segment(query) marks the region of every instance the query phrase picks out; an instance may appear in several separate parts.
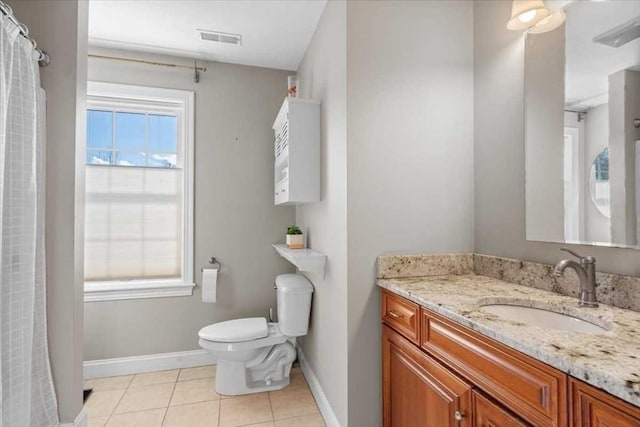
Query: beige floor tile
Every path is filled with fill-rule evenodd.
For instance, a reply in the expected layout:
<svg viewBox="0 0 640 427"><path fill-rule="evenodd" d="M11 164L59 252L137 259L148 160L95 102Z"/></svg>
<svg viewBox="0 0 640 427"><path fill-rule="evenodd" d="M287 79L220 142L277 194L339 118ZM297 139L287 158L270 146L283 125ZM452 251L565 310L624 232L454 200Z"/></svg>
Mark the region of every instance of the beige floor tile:
<svg viewBox="0 0 640 427"><path fill-rule="evenodd" d="M141 411L152 409L164 408L168 406L174 387L174 383L158 384L145 386L131 387L127 390L122 399L116 408L115 413L121 413Z"/></svg>
<svg viewBox="0 0 640 427"><path fill-rule="evenodd" d="M104 391L122 389L126 389L129 385L134 376L132 375L125 376L121 376L102 378L87 380L84 385L84 389L91 388L95 391Z"/></svg>
<svg viewBox="0 0 640 427"><path fill-rule="evenodd" d="M156 384L170 383L176 381L180 370L171 370L167 371L151 372L148 373L136 374L132 382L131 383L131 387L135 387Z"/></svg>
<svg viewBox="0 0 640 427"><path fill-rule="evenodd" d="M300 368L296 367L297 368L292 368L290 374L290 383L289 387L291 388L300 387L308 387L308 385L304 377Z"/></svg>
<svg viewBox="0 0 640 427"><path fill-rule="evenodd" d="M109 416L95 417L89 416L88 419L88 427L105 427L108 420L109 420Z"/></svg>
<svg viewBox="0 0 640 427"><path fill-rule="evenodd" d="M269 399L267 393L261 393L244 396L220 400L220 427L228 427L241 426L266 422L273 420Z"/></svg>
<svg viewBox="0 0 640 427"><path fill-rule="evenodd" d="M311 414L320 412L308 388L298 387L293 388L289 387L282 390L269 393L274 417L275 420L292 417Z"/></svg>
<svg viewBox="0 0 640 427"><path fill-rule="evenodd" d="M244 427L275 427L275 423L273 422L265 422L267 423L252 424L245 426L241 426Z"/></svg>
<svg viewBox="0 0 640 427"><path fill-rule="evenodd" d="M120 390L102 391L93 392L90 396L85 405L86 410L89 416L92 417L110 416L113 411L114 410L125 393L124 389Z"/></svg>
<svg viewBox="0 0 640 427"><path fill-rule="evenodd" d="M216 365L205 366L199 367L182 369L179 374L178 381L185 381L197 379L210 378L215 377L216 369Z"/></svg>
<svg viewBox="0 0 640 427"><path fill-rule="evenodd" d="M215 391L214 379L212 377L203 379L179 382L176 384L171 401L170 406L174 406L221 399Z"/></svg>
<svg viewBox="0 0 640 427"><path fill-rule="evenodd" d="M217 401L211 401L172 407L168 408L162 427L217 427L219 418L220 408L220 403Z"/></svg>
<svg viewBox="0 0 640 427"><path fill-rule="evenodd" d="M117 414L112 416L108 422L106 427L161 427L165 415L166 409L162 408L163 409L157 409L145 411L124 413L125 414Z"/></svg>
<svg viewBox="0 0 640 427"><path fill-rule="evenodd" d="M275 421L275 427L325 427L324 420L320 414L313 414L299 417L287 418Z"/></svg>

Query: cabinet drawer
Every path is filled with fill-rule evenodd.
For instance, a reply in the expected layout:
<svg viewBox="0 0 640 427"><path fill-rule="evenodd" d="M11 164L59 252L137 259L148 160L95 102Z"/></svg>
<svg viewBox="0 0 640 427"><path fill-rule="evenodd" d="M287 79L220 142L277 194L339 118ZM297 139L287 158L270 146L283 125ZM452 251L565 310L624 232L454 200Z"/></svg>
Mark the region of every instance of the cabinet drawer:
<svg viewBox="0 0 640 427"><path fill-rule="evenodd" d="M536 360L509 348L491 339L481 335L423 308L421 326L421 347L429 352L470 380L480 388L531 424L538 426L554 426L563 427L567 425L566 406L567 382L566 375Z"/></svg>
<svg viewBox="0 0 640 427"><path fill-rule="evenodd" d="M416 304L402 297L397 296L383 289L382 296L382 320L401 334L419 346L419 306Z"/></svg>

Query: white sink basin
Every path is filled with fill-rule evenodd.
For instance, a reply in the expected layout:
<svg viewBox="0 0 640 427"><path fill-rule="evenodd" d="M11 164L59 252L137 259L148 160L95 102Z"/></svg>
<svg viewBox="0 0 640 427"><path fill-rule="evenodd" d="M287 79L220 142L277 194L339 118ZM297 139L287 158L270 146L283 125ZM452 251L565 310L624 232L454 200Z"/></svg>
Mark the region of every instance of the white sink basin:
<svg viewBox="0 0 640 427"><path fill-rule="evenodd" d="M515 321L542 328L594 334L607 332L607 329L601 327L593 323L571 316L543 309L509 304L489 304L480 306L483 310L509 320Z"/></svg>

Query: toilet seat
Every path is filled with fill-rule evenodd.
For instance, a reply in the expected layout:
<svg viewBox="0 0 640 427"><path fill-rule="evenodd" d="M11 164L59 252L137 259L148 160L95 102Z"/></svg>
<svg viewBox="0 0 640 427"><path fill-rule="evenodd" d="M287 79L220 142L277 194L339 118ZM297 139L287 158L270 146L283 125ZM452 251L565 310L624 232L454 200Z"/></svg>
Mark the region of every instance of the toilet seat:
<svg viewBox="0 0 640 427"><path fill-rule="evenodd" d="M199 343L202 348L212 351L241 351L276 345L287 341L287 337L283 335L280 331L277 323L266 323L266 319L262 318L265 322L267 330L266 335L260 338L253 339L242 341L229 342L212 340L208 339L207 336L213 336L208 334L212 327L219 324L213 324L201 329L199 333L200 338ZM236 319L239 320L246 320L244 319ZM228 322L234 322L234 320Z"/></svg>
<svg viewBox="0 0 640 427"><path fill-rule="evenodd" d="M216 323L202 328L199 332L199 337L210 341L221 342L239 342L252 340L266 337L269 333L266 320L263 316L259 318L247 318L237 319Z"/></svg>

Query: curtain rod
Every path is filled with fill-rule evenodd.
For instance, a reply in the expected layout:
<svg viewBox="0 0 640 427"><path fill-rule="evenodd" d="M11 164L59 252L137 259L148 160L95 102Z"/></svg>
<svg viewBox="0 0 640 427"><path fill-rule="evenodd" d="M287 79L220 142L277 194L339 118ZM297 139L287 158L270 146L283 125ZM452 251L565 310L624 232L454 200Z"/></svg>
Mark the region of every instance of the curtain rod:
<svg viewBox="0 0 640 427"><path fill-rule="evenodd" d="M50 62L50 57L47 52L38 48L35 40L29 36L29 31L28 27L24 24L19 22L13 14L12 8L4 2L0 1L0 12L4 15L14 24L18 27L20 35L26 38L32 45L34 49L39 55L38 62L40 67L46 67Z"/></svg>
<svg viewBox="0 0 640 427"><path fill-rule="evenodd" d="M189 69L194 71L194 82L199 83L199 72L206 72L207 68L203 66L197 66L196 60L194 59L194 66L188 66L179 64L160 62L129 58L120 57L103 55L92 54L88 54L88 57L102 59L115 60L129 62L141 63L149 65L161 66L175 68L180 68Z"/></svg>

